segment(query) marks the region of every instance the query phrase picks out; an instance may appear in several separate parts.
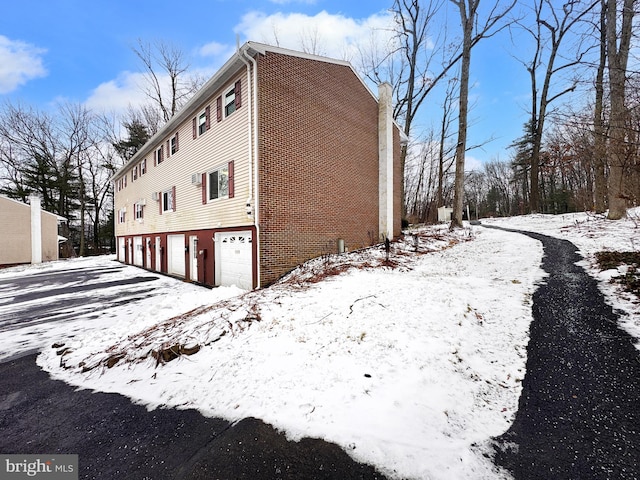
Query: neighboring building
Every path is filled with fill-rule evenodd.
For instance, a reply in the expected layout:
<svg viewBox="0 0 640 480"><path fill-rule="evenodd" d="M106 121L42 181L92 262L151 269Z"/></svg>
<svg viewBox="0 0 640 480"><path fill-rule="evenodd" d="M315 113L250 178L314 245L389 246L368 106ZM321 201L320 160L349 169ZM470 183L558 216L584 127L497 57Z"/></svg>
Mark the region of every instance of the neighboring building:
<svg viewBox="0 0 640 480"><path fill-rule="evenodd" d="M114 176L116 236L120 261L209 285L237 285L247 289L268 285L304 261L337 250L337 245L354 250L401 234L401 179L400 155L402 134L392 119L391 88L387 83L380 87L381 104L347 62L247 42L233 56L173 118Z"/></svg>
<svg viewBox="0 0 640 480"><path fill-rule="evenodd" d="M41 199L35 196L30 197L30 205L0 195L0 242L2 246L0 250L0 266L7 266L57 260L59 239L58 232L58 223L64 219L52 213L41 210Z"/></svg>

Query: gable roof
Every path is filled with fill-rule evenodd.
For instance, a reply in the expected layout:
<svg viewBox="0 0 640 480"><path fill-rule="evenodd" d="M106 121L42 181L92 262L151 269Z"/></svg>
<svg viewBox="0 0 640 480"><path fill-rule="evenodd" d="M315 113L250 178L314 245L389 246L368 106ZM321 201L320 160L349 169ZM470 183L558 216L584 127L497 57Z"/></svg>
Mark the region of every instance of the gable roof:
<svg viewBox="0 0 640 480"><path fill-rule="evenodd" d="M25 203L0 194L0 200L12 203L15 207L20 208L25 208L30 210L31 208L30 204ZM66 218L51 212L41 209L41 213L54 216L60 222L66 222L67 220Z"/></svg>
<svg viewBox="0 0 640 480"><path fill-rule="evenodd" d="M377 102L378 99L348 61L340 60L249 41L236 49L234 54L198 91L186 104L141 147L131 159L112 176L111 180L114 181L124 175L130 167L142 160L145 156L153 152L169 134L185 121L197 114L202 108L202 102L211 96L222 87L243 68L247 68L246 55L254 57L258 54L264 55L269 52L344 66L350 68L365 88Z"/></svg>

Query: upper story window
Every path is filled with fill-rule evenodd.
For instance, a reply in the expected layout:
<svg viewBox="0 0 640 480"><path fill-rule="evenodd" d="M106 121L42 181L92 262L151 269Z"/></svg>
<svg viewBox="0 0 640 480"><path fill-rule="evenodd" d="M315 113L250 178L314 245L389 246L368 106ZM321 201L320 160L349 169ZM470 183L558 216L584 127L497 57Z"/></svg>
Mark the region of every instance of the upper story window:
<svg viewBox="0 0 640 480"><path fill-rule="evenodd" d="M146 172L146 159L143 159L141 163L140 164L140 175L144 175Z"/></svg>
<svg viewBox="0 0 640 480"><path fill-rule="evenodd" d="M221 96L217 98L216 104L217 110L217 121L220 122L224 118L228 117L241 107L241 81L239 80Z"/></svg>
<svg viewBox="0 0 640 480"><path fill-rule="evenodd" d="M135 165L133 169L132 170L132 181L135 181L138 177L138 165Z"/></svg>
<svg viewBox="0 0 640 480"><path fill-rule="evenodd" d="M206 129L206 114L203 112L198 118L198 135L201 135L205 133Z"/></svg>
<svg viewBox="0 0 640 480"><path fill-rule="evenodd" d="M134 204L134 213L135 219L141 221L144 217L144 203L142 202L138 202Z"/></svg>
<svg viewBox="0 0 640 480"><path fill-rule="evenodd" d="M192 119L193 127L193 139L195 139L199 136L204 134L208 130L210 129L210 106L207 106L200 114Z"/></svg>
<svg viewBox="0 0 640 480"><path fill-rule="evenodd" d="M220 198L224 198L228 197L229 191L229 175L228 164L223 167L209 172L208 177L209 194L208 196L209 200L214 200Z"/></svg>
<svg viewBox="0 0 640 480"><path fill-rule="evenodd" d="M170 143L169 150L171 155L174 155L179 149L178 132L176 132L174 136L170 138Z"/></svg>
<svg viewBox="0 0 640 480"><path fill-rule="evenodd" d="M124 208L119 209L118 214L118 223L122 224L125 223L126 217L126 208L122 207Z"/></svg>
<svg viewBox="0 0 640 480"><path fill-rule="evenodd" d="M161 144L160 148L157 149L155 153L156 164L161 164L164 159L163 151L163 147Z"/></svg>
<svg viewBox="0 0 640 480"><path fill-rule="evenodd" d="M230 91L225 94L224 102L224 106L225 116L226 117L232 114L236 110L235 93L235 89L231 89Z"/></svg>
<svg viewBox="0 0 640 480"><path fill-rule="evenodd" d="M161 204L161 208L162 212L175 211L175 187L171 188L173 189L166 190L162 192Z"/></svg>

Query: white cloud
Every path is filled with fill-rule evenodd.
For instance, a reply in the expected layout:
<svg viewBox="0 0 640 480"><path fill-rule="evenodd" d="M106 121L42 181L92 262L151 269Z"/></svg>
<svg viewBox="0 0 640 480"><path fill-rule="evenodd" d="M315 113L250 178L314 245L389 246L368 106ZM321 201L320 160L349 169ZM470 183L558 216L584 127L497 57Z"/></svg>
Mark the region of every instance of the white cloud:
<svg viewBox="0 0 640 480"><path fill-rule="evenodd" d="M4 36L0 35L0 94L5 94L13 91L32 79L46 76L47 72L43 65L42 56L46 50L21 41L12 40Z"/></svg>
<svg viewBox="0 0 640 480"><path fill-rule="evenodd" d="M200 56L207 57L218 57L227 53L230 49L229 45L216 42L211 42L206 44L199 48L198 53Z"/></svg>
<svg viewBox="0 0 640 480"><path fill-rule="evenodd" d="M145 96L142 92L140 86L144 80L142 73L122 72L116 79L105 82L96 87L85 103L87 107L98 110L111 111L125 111L130 106L137 106L143 103L147 100Z"/></svg>
<svg viewBox="0 0 640 480"><path fill-rule="evenodd" d="M315 5L317 2L317 0L270 0L270 2L276 4L281 5L285 5L295 3L310 5Z"/></svg>
<svg viewBox="0 0 640 480"><path fill-rule="evenodd" d="M377 13L362 19L356 19L337 14L329 14L325 10L313 16L299 13L277 13L270 15L257 11L246 13L235 28L235 32L242 35L247 39L283 47L355 62L361 48L370 46L372 41L385 43L389 42L392 17L388 12Z"/></svg>

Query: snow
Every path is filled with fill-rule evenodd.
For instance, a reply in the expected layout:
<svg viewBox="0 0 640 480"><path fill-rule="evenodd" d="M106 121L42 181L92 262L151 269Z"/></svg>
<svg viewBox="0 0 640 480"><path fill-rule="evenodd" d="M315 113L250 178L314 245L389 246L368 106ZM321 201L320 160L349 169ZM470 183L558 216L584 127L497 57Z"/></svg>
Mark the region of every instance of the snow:
<svg viewBox="0 0 640 480"><path fill-rule="evenodd" d="M515 415L525 369L532 294L543 277L541 244L525 235L469 225L466 230L450 233L443 227L428 227L415 231L393 246L389 263L379 248L325 257L308 263L271 288L246 293L233 287L208 290L162 276L154 282L154 295L136 302L87 313L79 309L73 321L58 322L53 330L35 324L1 333L8 351L42 349L37 362L53 376L82 388L120 393L150 408L196 408L204 414L235 421L252 415L284 431L291 440L314 436L338 444L356 460L372 464L391 478L442 479L510 479L509 474L496 468L488 457L490 438L507 431ZM585 256L584 266L597 277L611 304L626 313L620 324L638 338L640 333L637 307L608 281L613 272L596 272L592 255L599 250L636 250L640 239L636 225L640 211L630 211L629 219L613 222L588 214L553 216L542 215L482 220L486 224L539 232L573 241ZM54 269L110 267L114 259L103 257L0 272L0 279ZM165 363L149 352L197 346L201 350ZM128 266L112 274L114 279L140 274L141 270ZM54 342L64 343L67 353L50 347ZM130 294L130 286L113 290ZM0 303L0 316L9 303ZM413 234L419 239L416 254Z"/></svg>

